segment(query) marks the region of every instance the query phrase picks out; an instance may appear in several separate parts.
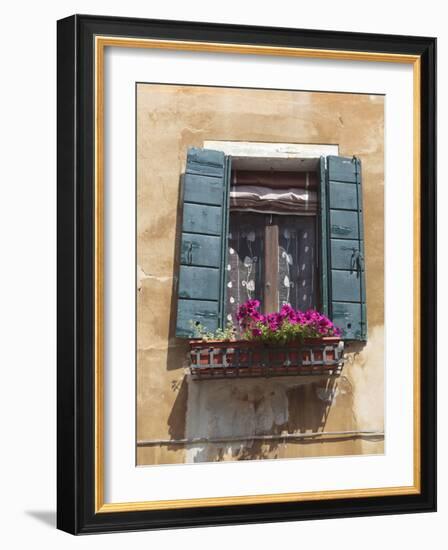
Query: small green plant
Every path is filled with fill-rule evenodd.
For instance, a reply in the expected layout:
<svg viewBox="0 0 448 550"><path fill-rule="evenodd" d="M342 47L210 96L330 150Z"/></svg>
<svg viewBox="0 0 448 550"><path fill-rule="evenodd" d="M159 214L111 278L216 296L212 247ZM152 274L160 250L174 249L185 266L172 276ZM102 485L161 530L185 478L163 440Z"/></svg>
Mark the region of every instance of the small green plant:
<svg viewBox="0 0 448 550"><path fill-rule="evenodd" d="M228 341L235 340L236 336L236 331L232 321L228 321L225 328L219 328L214 332L210 331L199 322L197 321L190 320L190 325L195 334L194 338L199 338L204 341Z"/></svg>

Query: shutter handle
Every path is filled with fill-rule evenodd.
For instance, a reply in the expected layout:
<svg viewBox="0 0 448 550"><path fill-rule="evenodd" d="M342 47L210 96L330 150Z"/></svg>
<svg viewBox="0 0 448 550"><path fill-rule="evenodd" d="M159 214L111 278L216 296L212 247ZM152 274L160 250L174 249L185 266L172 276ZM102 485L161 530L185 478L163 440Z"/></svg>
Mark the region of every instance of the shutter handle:
<svg viewBox="0 0 448 550"><path fill-rule="evenodd" d="M190 242L188 246L187 257L187 261L190 266L192 263L192 252L193 244Z"/></svg>
<svg viewBox="0 0 448 550"><path fill-rule="evenodd" d="M362 272L363 266L363 257L359 250L355 248L352 248L351 265L351 271L352 273L356 271L357 275L357 277L359 277L361 272Z"/></svg>
<svg viewBox="0 0 448 550"><path fill-rule="evenodd" d="M358 256L358 269L360 273L363 270L364 266L364 258L363 256L359 251Z"/></svg>

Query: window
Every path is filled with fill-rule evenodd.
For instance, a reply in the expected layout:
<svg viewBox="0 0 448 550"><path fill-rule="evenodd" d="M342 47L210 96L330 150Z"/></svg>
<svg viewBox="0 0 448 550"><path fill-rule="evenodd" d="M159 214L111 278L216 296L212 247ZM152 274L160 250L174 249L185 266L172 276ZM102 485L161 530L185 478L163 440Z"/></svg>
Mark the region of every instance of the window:
<svg viewBox="0 0 448 550"><path fill-rule="evenodd" d="M314 163L281 162L285 159L254 159L234 158L221 152L208 149L191 148L188 152L186 169L183 181L183 215L178 297L177 336L189 338L193 335L190 320L197 321L213 331L233 317L238 305L250 297L259 299L265 311L273 311L286 302L298 309L316 308L328 315L342 329L345 339L366 339L366 319L361 181L360 163L359 159L331 156L314 159Z"/></svg>
<svg viewBox="0 0 448 550"><path fill-rule="evenodd" d="M290 159L263 159L264 170L240 169L238 159L232 162L229 206L230 210L227 258L227 319L234 319L238 304L252 298L257 298L265 312L278 310L282 305L288 303L297 309L305 310L318 307L318 278L316 249L317 219L317 174L306 168L298 172L297 159L293 159L295 166L291 166ZM257 159L252 159L252 165L256 165Z"/></svg>

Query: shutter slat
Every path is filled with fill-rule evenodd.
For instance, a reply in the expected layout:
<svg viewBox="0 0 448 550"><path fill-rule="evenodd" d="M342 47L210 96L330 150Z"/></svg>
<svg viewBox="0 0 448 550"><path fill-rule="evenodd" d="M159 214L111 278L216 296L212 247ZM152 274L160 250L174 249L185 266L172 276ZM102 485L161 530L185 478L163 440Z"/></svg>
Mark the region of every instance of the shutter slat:
<svg viewBox="0 0 448 550"><path fill-rule="evenodd" d="M184 216L182 228L184 232L205 234L210 235L220 236L222 228L222 207L187 203L184 203Z"/></svg>
<svg viewBox="0 0 448 550"><path fill-rule="evenodd" d="M190 148L188 152L186 171L186 174L196 174L206 176L214 176L222 179L224 176L224 169L225 165L224 160L224 153L218 151L196 148Z"/></svg>
<svg viewBox="0 0 448 550"><path fill-rule="evenodd" d="M356 302L361 302L361 291L359 281L359 274L355 272L339 270L341 271L332 270L332 296L341 301Z"/></svg>
<svg viewBox="0 0 448 550"><path fill-rule="evenodd" d="M353 158L333 156L326 157L329 162L328 165L328 181L335 182L357 183L357 177L356 164Z"/></svg>
<svg viewBox="0 0 448 550"><path fill-rule="evenodd" d="M357 210L357 187L351 183L346 183L334 182L330 181L331 189L332 191L330 195L330 208L334 209L353 210Z"/></svg>
<svg viewBox="0 0 448 550"><path fill-rule="evenodd" d="M187 266L180 265L180 271L178 297L183 298L210 300L216 300L219 295L219 281L220 277L219 270L214 268Z"/></svg>
<svg viewBox="0 0 448 550"><path fill-rule="evenodd" d="M223 298L224 288L223 279L224 263L226 252L226 224L228 205L228 173L226 169L226 158L223 152L194 148L190 148L187 155L186 171L183 180L184 195L183 200L183 212L178 289L178 299L176 335L183 338L190 338L194 336L194 331L191 326L191 321L201 323L211 332L223 325Z"/></svg>
<svg viewBox="0 0 448 550"><path fill-rule="evenodd" d="M221 238L216 236L203 235L199 234L191 234L184 232L182 236L181 249L181 264L186 265L192 265L210 267L220 267L221 261L221 253L220 249L221 245Z"/></svg>
<svg viewBox="0 0 448 550"><path fill-rule="evenodd" d="M186 173L184 180L184 201L210 205L221 206L222 202L222 196L223 192L222 185L222 178L218 177L213 177Z"/></svg>
<svg viewBox="0 0 448 550"><path fill-rule="evenodd" d="M333 269L347 269L347 266L351 265L355 253L359 251L359 240L343 240L331 238L331 264Z"/></svg>
<svg viewBox="0 0 448 550"><path fill-rule="evenodd" d="M340 327L343 330L343 338L357 340L364 339L361 328L362 326L362 317L361 304L357 303L345 303L333 302L332 307L332 319L336 326Z"/></svg>
<svg viewBox="0 0 448 550"><path fill-rule="evenodd" d="M359 159L329 156L327 160L326 179L321 181L321 195L325 196L326 211L328 218L328 230L326 239L322 231L322 249L327 255L327 288L323 289L328 297L327 310L334 323L342 329L344 339L365 340L367 335L364 258L364 240L360 163ZM322 279L323 285L326 279Z"/></svg>
<svg viewBox="0 0 448 550"><path fill-rule="evenodd" d="M358 213L355 211L343 211L330 209L330 232L332 238L347 239L359 239ZM330 191L331 189L331 182L330 184Z"/></svg>
<svg viewBox="0 0 448 550"><path fill-rule="evenodd" d="M190 321L198 322L207 327L207 330L214 331L218 328L219 312L218 302L214 301L204 301L184 299L178 299L178 306L176 336L182 338L191 338L193 335Z"/></svg>

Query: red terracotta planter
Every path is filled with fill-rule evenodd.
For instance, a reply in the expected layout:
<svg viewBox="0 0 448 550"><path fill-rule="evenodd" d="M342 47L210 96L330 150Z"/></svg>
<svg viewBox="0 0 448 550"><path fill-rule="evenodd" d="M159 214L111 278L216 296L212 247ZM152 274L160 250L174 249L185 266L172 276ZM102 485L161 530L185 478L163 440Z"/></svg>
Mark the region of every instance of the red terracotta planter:
<svg viewBox="0 0 448 550"><path fill-rule="evenodd" d="M301 342L293 342L280 346L245 340L229 341L210 341L190 340L190 372L196 378L213 378L259 376L312 375L327 375L336 376L340 374L343 366L343 342L339 337L308 338Z"/></svg>

